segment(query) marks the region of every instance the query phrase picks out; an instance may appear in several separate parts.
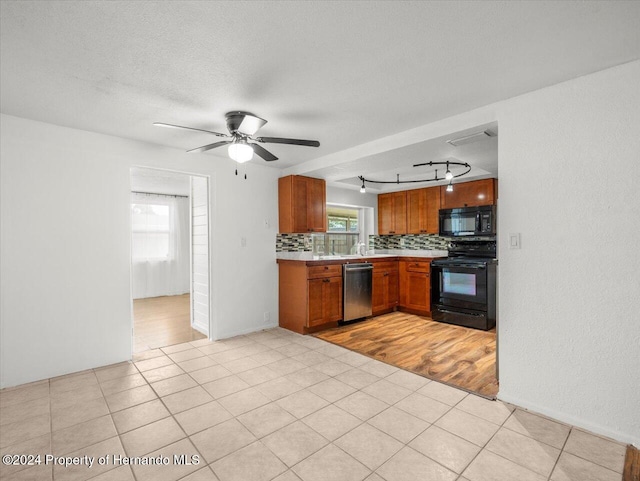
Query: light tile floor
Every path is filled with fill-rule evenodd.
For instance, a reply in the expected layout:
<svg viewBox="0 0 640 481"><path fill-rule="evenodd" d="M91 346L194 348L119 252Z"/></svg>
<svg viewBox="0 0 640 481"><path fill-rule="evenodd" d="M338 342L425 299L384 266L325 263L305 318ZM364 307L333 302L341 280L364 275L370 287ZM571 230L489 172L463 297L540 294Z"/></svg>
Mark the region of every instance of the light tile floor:
<svg viewBox="0 0 640 481"><path fill-rule="evenodd" d="M58 465L0 466L2 480L54 480L221 481L414 481L418 480L477 481L606 481L621 480L626 446L497 401L490 401L404 371L316 339L277 328L213 343L201 340L137 354L134 362L117 364L0 391L0 454L52 454L57 457L110 456L109 463L66 467ZM114 455L147 459L168 456L169 465L113 465ZM199 465L174 464L173 455L200 456Z"/></svg>

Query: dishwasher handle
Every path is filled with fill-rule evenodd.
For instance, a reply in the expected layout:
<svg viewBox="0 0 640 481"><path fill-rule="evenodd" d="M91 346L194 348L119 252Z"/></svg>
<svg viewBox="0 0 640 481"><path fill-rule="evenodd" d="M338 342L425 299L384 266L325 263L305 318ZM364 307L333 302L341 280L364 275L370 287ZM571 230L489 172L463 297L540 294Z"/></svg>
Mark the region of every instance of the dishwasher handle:
<svg viewBox="0 0 640 481"><path fill-rule="evenodd" d="M359 264L353 265L345 264L344 268L345 272L355 272L359 271L372 270L374 265L370 264Z"/></svg>

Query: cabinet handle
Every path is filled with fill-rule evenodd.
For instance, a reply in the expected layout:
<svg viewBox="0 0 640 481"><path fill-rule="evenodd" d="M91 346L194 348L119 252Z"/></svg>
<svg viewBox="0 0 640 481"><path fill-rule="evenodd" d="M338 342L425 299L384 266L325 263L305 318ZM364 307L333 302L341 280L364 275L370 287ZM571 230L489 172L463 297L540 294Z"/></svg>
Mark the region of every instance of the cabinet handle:
<svg viewBox="0 0 640 481"><path fill-rule="evenodd" d="M382 275L386 277L387 276L389 276L389 274L390 273L386 272Z"/></svg>
<svg viewBox="0 0 640 481"><path fill-rule="evenodd" d="M389 231L390 234L395 234L395 231Z"/></svg>
<svg viewBox="0 0 640 481"><path fill-rule="evenodd" d="M427 273L426 272L425 277L429 277L429 273Z"/></svg>
<svg viewBox="0 0 640 481"><path fill-rule="evenodd" d="M327 270L329 269L329 266L324 266L324 269Z"/></svg>
<svg viewBox="0 0 640 481"><path fill-rule="evenodd" d="M330 279L323 279L323 282L328 283L330 282Z"/></svg>

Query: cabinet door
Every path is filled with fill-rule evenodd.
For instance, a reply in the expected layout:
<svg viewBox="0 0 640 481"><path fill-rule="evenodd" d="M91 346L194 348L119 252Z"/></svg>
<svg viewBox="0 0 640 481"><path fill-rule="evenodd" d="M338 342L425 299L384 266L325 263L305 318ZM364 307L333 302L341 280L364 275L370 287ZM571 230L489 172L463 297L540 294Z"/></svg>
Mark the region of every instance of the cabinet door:
<svg viewBox="0 0 640 481"><path fill-rule="evenodd" d="M389 232L392 234L407 234L407 200L406 191L391 194L393 199L393 229Z"/></svg>
<svg viewBox="0 0 640 481"><path fill-rule="evenodd" d="M386 276L386 286L388 295L386 300L387 304L387 309L391 309L396 307L399 302L399 276L397 270L393 270L388 272L388 276Z"/></svg>
<svg viewBox="0 0 640 481"><path fill-rule="evenodd" d="M419 189L415 190L411 190L407 192L407 232L410 234L419 234L424 232L425 228L425 221L427 208L426 199L426 189Z"/></svg>
<svg viewBox="0 0 640 481"><path fill-rule="evenodd" d="M393 198L391 194L378 194L378 231L380 235L389 234L393 229Z"/></svg>
<svg viewBox="0 0 640 481"><path fill-rule="evenodd" d="M343 285L341 277L330 277L332 278L323 279L323 312L324 322L340 321L343 317L342 311L343 297Z"/></svg>
<svg viewBox="0 0 640 481"><path fill-rule="evenodd" d="M453 192L446 192L446 186L441 186L441 207L445 209L486 205L495 205L495 179L483 179L485 180L474 181L463 183L453 185Z"/></svg>
<svg viewBox="0 0 640 481"><path fill-rule="evenodd" d="M391 234L406 234L407 218L407 200L406 191L384 194L379 194L378 199L378 232L380 235Z"/></svg>
<svg viewBox="0 0 640 481"><path fill-rule="evenodd" d="M430 311L430 274L422 272L415 272L407 271L407 278L406 307L412 309L422 311Z"/></svg>
<svg viewBox="0 0 640 481"><path fill-rule="evenodd" d="M308 316L307 327L311 327L333 321L338 321L342 319L342 277L324 277L326 278L312 279L308 280Z"/></svg>
<svg viewBox="0 0 640 481"><path fill-rule="evenodd" d="M307 178L307 184L306 190L307 198L307 230L313 232L326 232L326 182L322 179Z"/></svg>
<svg viewBox="0 0 640 481"><path fill-rule="evenodd" d="M310 327L324 323L323 306L324 305L323 298L324 287L325 283L323 281L326 279L313 279L308 281L308 304L307 327Z"/></svg>
<svg viewBox="0 0 640 481"><path fill-rule="evenodd" d="M378 312L384 311L387 307L387 300L388 296L385 295L387 290L386 284L387 276L384 275L387 273L382 271L376 272L374 267L374 271L372 277L372 312L374 315Z"/></svg>
<svg viewBox="0 0 640 481"><path fill-rule="evenodd" d="M437 234L439 227L440 191L440 187L427 188L407 191L407 232L411 234Z"/></svg>
<svg viewBox="0 0 640 481"><path fill-rule="evenodd" d="M430 312L430 259L425 258L424 260L416 261L399 261L399 305L404 308L426 315Z"/></svg>
<svg viewBox="0 0 640 481"><path fill-rule="evenodd" d="M432 234L439 234L439 212L441 201L440 187L425 188L425 203L426 207L425 211L423 227L425 233Z"/></svg>
<svg viewBox="0 0 640 481"><path fill-rule="evenodd" d="M309 195L308 190L309 185L306 177L298 176L293 176L292 183L292 203L293 231L296 233L301 233L308 232L308 225L309 221L307 204Z"/></svg>

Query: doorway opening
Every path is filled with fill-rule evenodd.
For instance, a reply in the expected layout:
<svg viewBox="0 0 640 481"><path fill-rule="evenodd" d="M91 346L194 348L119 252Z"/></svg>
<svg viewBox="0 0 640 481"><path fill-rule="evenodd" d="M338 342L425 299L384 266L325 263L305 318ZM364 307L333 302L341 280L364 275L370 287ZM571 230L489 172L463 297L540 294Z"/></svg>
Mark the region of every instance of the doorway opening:
<svg viewBox="0 0 640 481"><path fill-rule="evenodd" d="M207 177L155 169L133 167L131 171L131 273L133 352L135 353L201 339L209 338L210 311L209 294L209 197Z"/></svg>

